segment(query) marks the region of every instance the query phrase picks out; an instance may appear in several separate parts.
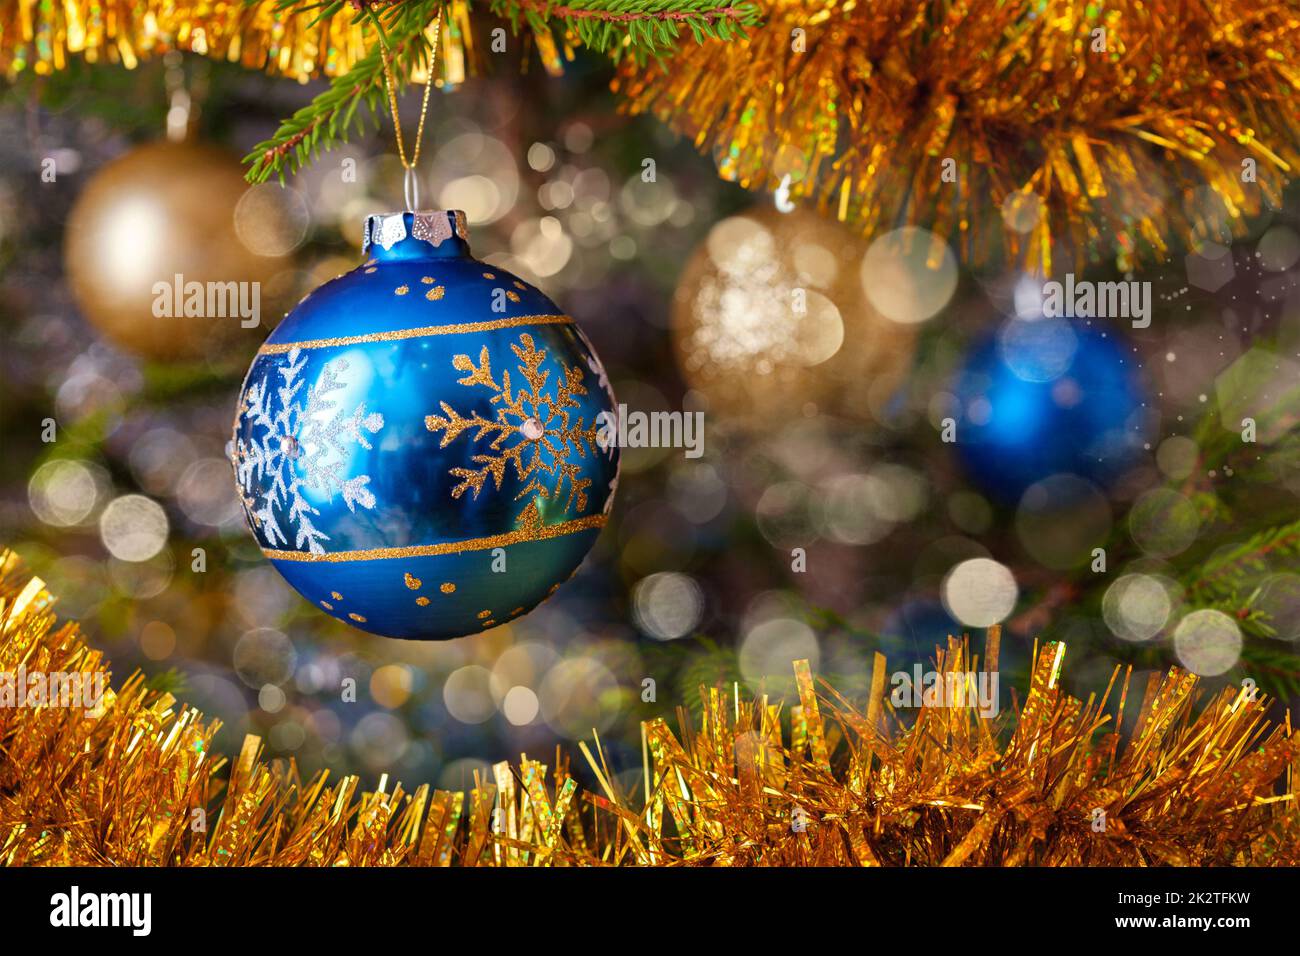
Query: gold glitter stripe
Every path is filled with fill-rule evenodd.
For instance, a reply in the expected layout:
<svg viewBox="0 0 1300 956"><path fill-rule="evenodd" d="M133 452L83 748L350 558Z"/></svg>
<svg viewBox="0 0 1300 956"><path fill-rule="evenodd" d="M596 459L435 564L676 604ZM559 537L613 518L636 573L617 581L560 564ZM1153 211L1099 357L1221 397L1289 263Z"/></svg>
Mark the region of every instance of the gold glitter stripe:
<svg viewBox="0 0 1300 956"><path fill-rule="evenodd" d="M283 354L295 349L315 349L385 341L394 341L431 336L480 332L529 325L572 324L572 318L566 315L530 315L479 322L451 324L342 337L285 343L266 343L259 350L259 354Z"/></svg>
<svg viewBox="0 0 1300 956"><path fill-rule="evenodd" d="M264 556L274 560L339 563L366 560L419 557L461 553L466 551L485 550L508 545L550 539L593 528L603 527L606 523L606 514L598 514L532 530L521 530L493 536L429 545L371 549L313 554L307 552L263 549Z"/></svg>

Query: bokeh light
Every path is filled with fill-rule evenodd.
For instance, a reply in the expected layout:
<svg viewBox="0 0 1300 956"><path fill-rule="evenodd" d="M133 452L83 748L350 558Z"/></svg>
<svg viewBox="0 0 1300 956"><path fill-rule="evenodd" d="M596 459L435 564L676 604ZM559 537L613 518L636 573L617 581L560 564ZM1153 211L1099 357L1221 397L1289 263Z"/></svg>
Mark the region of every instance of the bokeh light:
<svg viewBox="0 0 1300 956"><path fill-rule="evenodd" d="M1002 221L1008 229L1021 234L1029 234L1037 227L1042 215L1042 203L1035 191L1013 190L1008 192L1003 201L1001 208Z"/></svg>
<svg viewBox="0 0 1300 956"><path fill-rule="evenodd" d="M472 219L476 226L484 226L499 221L514 209L519 199L520 179L514 150L497 138L484 134L471 125L466 131L449 139L438 151L434 159L430 176L432 184L431 195L437 198L438 205L446 209L463 209L469 216L471 207L475 212Z"/></svg>
<svg viewBox="0 0 1300 956"><path fill-rule="evenodd" d="M638 582L633 592L634 613L638 627L646 634L659 640L672 640L689 635L700 622L704 608L704 597L700 586L689 575L673 572L660 572L649 576Z"/></svg>
<svg viewBox="0 0 1300 956"><path fill-rule="evenodd" d="M824 496L820 503L820 523L825 533L833 540L847 544L858 545L871 544L884 538L893 528L893 522L881 517L875 509L873 497L876 487L866 474L839 475L824 484Z"/></svg>
<svg viewBox="0 0 1300 956"><path fill-rule="evenodd" d="M236 486L231 480L231 468L228 460L217 458L204 458L190 464L181 476L176 489L177 503L186 516L196 523L213 526L218 526L237 520L241 514L240 504L235 492Z"/></svg>
<svg viewBox="0 0 1300 956"><path fill-rule="evenodd" d="M1174 647L1180 661L1190 671L1205 678L1220 675L1234 667L1240 656L1242 645L1242 634L1236 622L1226 614L1216 609L1201 609L1186 615L1179 623L1174 633Z"/></svg>
<svg viewBox="0 0 1300 956"><path fill-rule="evenodd" d="M234 671L248 687L259 689L268 684L280 685L286 683L294 673L297 655L292 643L286 633L270 628L255 628L244 633L236 644L233 655Z"/></svg>
<svg viewBox="0 0 1300 956"><path fill-rule="evenodd" d="M510 243L512 255L523 264L531 275L540 278L552 276L561 271L568 263L573 252L573 242L558 219L552 216L521 221L512 231Z"/></svg>
<svg viewBox="0 0 1300 956"><path fill-rule="evenodd" d="M1121 576L1108 587L1102 602L1102 612L1106 624L1115 635L1127 641L1140 642L1151 640L1164 629L1173 610L1170 588L1171 582L1149 574L1135 573Z"/></svg>
<svg viewBox="0 0 1300 956"><path fill-rule="evenodd" d="M401 760L410 742L410 733L406 725L396 716L384 711L376 711L368 714L360 719L350 735L349 742L355 754L367 767L376 772L386 772Z"/></svg>
<svg viewBox="0 0 1300 956"><path fill-rule="evenodd" d="M465 724L480 724L490 719L496 710L491 694L491 671L479 665L467 665L452 672L444 682L443 699L448 712L457 720Z"/></svg>
<svg viewBox="0 0 1300 956"><path fill-rule="evenodd" d="M261 710L269 714L274 714L282 711L287 702L287 696L281 688L274 684L266 684L258 690L258 704Z"/></svg>
<svg viewBox="0 0 1300 956"><path fill-rule="evenodd" d="M511 724L517 726L524 726L533 722L539 713L540 705L537 695L531 688L521 685L516 685L507 692L502 703L502 713Z"/></svg>
<svg viewBox="0 0 1300 956"><path fill-rule="evenodd" d="M691 307L700 320L694 328L687 350L702 360L724 367L751 367L760 374L768 374L781 364L817 365L835 355L843 341L843 324L838 307L818 290L800 288L798 278L782 265L775 235L764 225L752 218L741 216L722 220L709 233L706 246L716 273L701 280ZM796 290L804 298L801 309Z"/></svg>
<svg viewBox="0 0 1300 956"><path fill-rule="evenodd" d="M945 308L958 285L956 260L946 242L928 230L914 226L907 226L880 235L871 244L861 266L861 282L869 301L881 314L898 323L914 324L926 321Z"/></svg>
<svg viewBox="0 0 1300 956"><path fill-rule="evenodd" d="M136 440L130 451L129 462L133 473L143 490L152 494L163 494L171 492L185 470L195 458L196 451L192 439L172 427L159 427L149 431Z"/></svg>
<svg viewBox="0 0 1300 956"><path fill-rule="evenodd" d="M1156 456L1157 465L1164 475L1174 481L1182 481L1191 476L1197 466L1200 456L1200 449L1195 440L1182 436L1172 436L1162 441L1157 449Z"/></svg>
<svg viewBox="0 0 1300 956"><path fill-rule="evenodd" d="M128 494L116 498L106 506L99 519L100 539L112 555L124 561L145 561L157 554L166 544L169 528L167 517L161 506L150 499L140 495Z"/></svg>
<svg viewBox="0 0 1300 956"><path fill-rule="evenodd" d="M506 648L497 657L491 668L490 689L493 701L501 707L510 690L518 686L533 688L538 685L545 674L559 659L559 654L550 644L537 641L523 641Z"/></svg>
<svg viewBox="0 0 1300 956"><path fill-rule="evenodd" d="M103 481L89 465L77 459L58 459L42 465L33 473L28 485L28 501L37 518L46 524L57 527L70 527L83 523L91 513L99 500Z"/></svg>
<svg viewBox="0 0 1300 956"><path fill-rule="evenodd" d="M137 600L152 598L162 593L172 581L174 572L174 561L170 553L164 550L141 562L125 561L112 556L107 563L108 575L114 586L120 593Z"/></svg>
<svg viewBox="0 0 1300 956"><path fill-rule="evenodd" d="M617 679L604 664L592 657L575 657L560 662L548 672L537 691L542 719L556 733L571 740L589 737L593 730L601 733L609 728L621 710L621 697Z"/></svg>
<svg viewBox="0 0 1300 956"><path fill-rule="evenodd" d="M167 622L156 620L149 622L142 628L138 637L138 642L142 653L149 659L155 661L165 660L172 655L176 647L176 635L174 630Z"/></svg>
<svg viewBox="0 0 1300 956"><path fill-rule="evenodd" d="M1012 319L1003 325L998 334L998 348L1003 361L1014 374L1025 381L1039 383L1056 381L1070 369L1079 345L1077 336L1067 321L1060 318L1035 317Z"/></svg>
<svg viewBox="0 0 1300 956"><path fill-rule="evenodd" d="M1074 474L1059 473L1032 484L1021 497L1015 513L1015 527L1018 540L1027 553L1044 566L1056 570L1067 570L1091 562L1094 549L1105 544L1112 528L1111 502L1099 487L1086 479Z"/></svg>
<svg viewBox="0 0 1300 956"><path fill-rule="evenodd" d="M1257 244L1256 253L1263 268L1271 272L1284 272L1300 261L1300 236L1289 226L1274 226L1264 233Z"/></svg>
<svg viewBox="0 0 1300 956"><path fill-rule="evenodd" d="M1144 493L1132 506L1128 519L1129 532L1135 543L1145 552L1153 557L1166 558L1182 553L1196 540L1201 526L1200 516L1191 500L1178 492L1167 488L1157 488Z"/></svg>
<svg viewBox="0 0 1300 956"><path fill-rule="evenodd" d="M377 668L372 674L370 680L370 688L371 696L378 705L391 710L399 708L410 698L413 682L410 668L402 664L387 664Z"/></svg>
<svg viewBox="0 0 1300 956"><path fill-rule="evenodd" d="M967 626L984 628L1002 622L1015 607L1019 591L1014 575L1005 565L989 558L975 558L960 563L951 570L942 583L941 593L944 607L953 618Z"/></svg>
<svg viewBox="0 0 1300 956"><path fill-rule="evenodd" d="M820 662L820 649L817 636L807 624L791 618L776 617L757 624L748 630L741 645L738 657L738 666L747 684L756 691L761 687L771 685L773 679L783 683L791 678L793 661L807 659L815 672Z"/></svg>
<svg viewBox="0 0 1300 956"><path fill-rule="evenodd" d="M1275 632L1274 636L1280 640L1291 641L1300 640L1300 575L1293 573L1276 573L1268 576L1261 585L1254 603L1255 608L1267 615L1269 624Z"/></svg>
<svg viewBox="0 0 1300 956"><path fill-rule="evenodd" d="M755 508L755 516L760 533L773 545L780 548L805 545L813 538L813 515L818 500L813 488L798 481L786 481L773 484L764 490Z"/></svg>
<svg viewBox="0 0 1300 956"><path fill-rule="evenodd" d="M703 462L696 462L674 469L668 480L668 493L674 508L693 523L703 524L717 517L726 505L728 497L728 486L715 467Z"/></svg>
<svg viewBox="0 0 1300 956"><path fill-rule="evenodd" d="M299 248L305 240L311 223L311 217L306 201L296 189L271 183L252 185L237 202L234 212L234 227L240 241L251 253L266 257L279 257L286 256Z"/></svg>

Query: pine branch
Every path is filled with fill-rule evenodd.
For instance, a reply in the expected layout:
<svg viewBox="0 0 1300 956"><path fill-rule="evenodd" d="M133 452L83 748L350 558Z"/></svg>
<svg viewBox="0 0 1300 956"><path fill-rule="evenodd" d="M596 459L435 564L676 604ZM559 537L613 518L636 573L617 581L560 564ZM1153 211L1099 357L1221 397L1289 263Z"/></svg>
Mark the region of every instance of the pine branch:
<svg viewBox="0 0 1300 956"><path fill-rule="evenodd" d="M249 182L261 183L278 174L282 183L287 172L295 172L321 151L346 140L353 130L361 126L356 113L357 107L365 101L373 115L380 100L375 82L379 78L382 65L378 52L373 52L357 63L352 70L332 82L329 90L317 97L282 124L271 139L259 143L243 160L245 164L252 163L246 175Z"/></svg>
<svg viewBox="0 0 1300 956"><path fill-rule="evenodd" d="M258 144L243 160L252 164L246 176L250 182L261 183L276 175L283 181L286 173L296 171L324 150L344 141L364 123L357 110L364 102L370 114L376 117L381 114L384 95L383 49L387 49L398 83L413 64L426 62L431 51L424 30L437 5L437 0L411 1L384 23L381 11L363 10L357 15L369 18L379 31L380 38L372 50L345 74L334 79L329 88L283 123L272 138ZM336 0L329 7L342 7L342 0Z"/></svg>
<svg viewBox="0 0 1300 956"><path fill-rule="evenodd" d="M1197 570L1197 579L1192 585L1193 589L1210 588L1225 581L1234 583L1239 582L1249 573L1268 570L1268 558L1300 556L1300 519L1280 526L1266 529L1231 547L1217 551Z"/></svg>
<svg viewBox="0 0 1300 956"><path fill-rule="evenodd" d="M543 0L487 0L491 12L511 22L517 34L522 23L538 32L547 31L558 23L566 33L577 38L583 45L599 52L612 52L616 57L628 50L642 60L647 55L659 55L675 45L684 29L689 30L697 43L708 39L733 40L744 36L744 28L759 24L759 14L755 3L744 1L731 3L714 0L570 0L554 3Z"/></svg>
<svg viewBox="0 0 1300 956"><path fill-rule="evenodd" d="M1245 644L1242 651L1242 660L1249 665L1248 673L1259 678L1257 682L1266 692L1279 696L1300 696L1300 656L1279 642L1252 641Z"/></svg>
<svg viewBox="0 0 1300 956"><path fill-rule="evenodd" d="M246 177L255 184L296 171L321 152L347 139L363 122L357 108L364 104L371 115L381 111L385 93L380 45L387 46L399 85L413 64L429 62L431 51L425 32L445 0L277 0L277 9L285 14L315 12L315 22L348 15L354 23L365 20L378 36L370 52L343 75L334 79L329 89L283 123L272 138L258 144L244 160L250 167ZM554 4L544 0L474 0L510 23L517 34L525 27L537 35L549 36L558 25L565 35L598 52L608 52L616 58L626 53L642 58L668 51L687 29L697 43L708 39L731 40L744 36L745 27L758 23L758 7L746 0L576 0Z"/></svg>

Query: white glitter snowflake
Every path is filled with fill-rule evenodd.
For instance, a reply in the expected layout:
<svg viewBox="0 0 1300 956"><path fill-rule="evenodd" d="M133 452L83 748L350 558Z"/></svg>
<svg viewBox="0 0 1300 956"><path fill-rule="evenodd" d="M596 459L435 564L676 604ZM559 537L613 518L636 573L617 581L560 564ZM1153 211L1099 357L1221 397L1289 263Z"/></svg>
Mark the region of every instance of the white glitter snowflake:
<svg viewBox="0 0 1300 956"><path fill-rule="evenodd" d="M598 356L592 343L580 327L574 326L574 330L588 352L587 364L595 375L600 386L609 400L610 409L597 414L597 444L611 458L618 448L617 439L619 428L620 408L614 393L608 374ZM611 513L619 481L621 458L617 469L609 484L603 511L606 515Z"/></svg>
<svg viewBox="0 0 1300 956"><path fill-rule="evenodd" d="M285 510L294 534L294 548L324 555L329 536L315 526L311 517L320 513L303 495L304 490L321 493L331 502L338 493L353 513L358 505L371 510L376 502L366 474L344 479L341 474L347 462L347 441L368 450L372 448L364 433L376 434L385 424L381 413L367 413L363 402L346 416L330 395L346 386L340 377L348 367L346 359L325 363L316 382L306 389L305 402L298 397L306 381L299 377L308 360L297 347L288 353L288 364L276 370L284 383L276 387L269 374L249 385L236 427L232 458L244 505L253 525L261 528L270 546L289 542L274 513ZM247 443L239 436L240 425L251 422L251 438Z"/></svg>

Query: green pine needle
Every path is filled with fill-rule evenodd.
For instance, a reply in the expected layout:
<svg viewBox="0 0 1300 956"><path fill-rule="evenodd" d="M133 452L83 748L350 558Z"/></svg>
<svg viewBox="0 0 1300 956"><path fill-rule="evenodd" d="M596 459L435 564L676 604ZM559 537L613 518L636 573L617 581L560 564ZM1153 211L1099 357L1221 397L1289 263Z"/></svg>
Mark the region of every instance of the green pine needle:
<svg viewBox="0 0 1300 956"><path fill-rule="evenodd" d="M351 16L353 23L364 18L379 36L374 48L345 74L334 79L327 90L282 123L272 138L258 144L245 158L248 180L256 184L297 171L321 153L347 140L365 124L357 109L363 104L377 123L385 98L381 45L389 50L399 83L414 64L426 62L431 52L424 31L436 16L443 0L408 0L402 3L365 4L356 12L341 0L277 0L278 11L316 12L314 23L339 15ZM707 39L732 40L745 36L745 28L758 24L758 7L746 0L731 5L723 0L570 0L561 4L542 0L475 0L478 4L509 23L516 34L526 27L536 32L559 30L595 51L608 53L615 58L631 54L638 62L669 52L687 30L697 43Z"/></svg>

